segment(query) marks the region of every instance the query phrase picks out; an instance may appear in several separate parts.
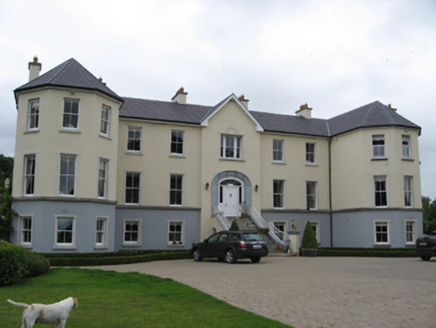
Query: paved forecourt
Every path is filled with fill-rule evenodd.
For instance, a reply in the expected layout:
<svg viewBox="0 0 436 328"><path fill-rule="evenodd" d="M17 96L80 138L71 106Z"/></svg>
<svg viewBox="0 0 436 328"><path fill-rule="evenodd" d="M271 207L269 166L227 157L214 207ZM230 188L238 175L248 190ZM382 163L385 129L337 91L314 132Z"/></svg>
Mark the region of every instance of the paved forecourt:
<svg viewBox="0 0 436 328"><path fill-rule="evenodd" d="M339 258L323 257L311 258L265 257L260 263L254 264L249 261L239 261L234 265L211 260L199 262L188 260L160 261L127 265L94 267L99 269L123 272L138 272L175 280L200 290L239 308L298 327L430 327L436 324L436 260L424 262L417 258Z"/></svg>

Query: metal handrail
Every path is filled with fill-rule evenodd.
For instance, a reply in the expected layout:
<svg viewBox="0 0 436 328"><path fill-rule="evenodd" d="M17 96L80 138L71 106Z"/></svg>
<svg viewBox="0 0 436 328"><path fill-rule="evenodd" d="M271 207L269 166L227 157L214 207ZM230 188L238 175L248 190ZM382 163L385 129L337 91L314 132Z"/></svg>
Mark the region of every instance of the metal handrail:
<svg viewBox="0 0 436 328"><path fill-rule="evenodd" d="M260 214L254 207L251 207L251 216L255 224L260 228L267 228L269 229L268 233L271 238L277 243L285 247L289 245L289 240L290 239L286 238L285 233L281 231L271 222L267 223L263 217Z"/></svg>
<svg viewBox="0 0 436 328"><path fill-rule="evenodd" d="M224 214L222 211L221 212L217 206L215 206L213 215L217 220L220 224L224 231L225 230L229 230L230 228L230 223L228 219Z"/></svg>

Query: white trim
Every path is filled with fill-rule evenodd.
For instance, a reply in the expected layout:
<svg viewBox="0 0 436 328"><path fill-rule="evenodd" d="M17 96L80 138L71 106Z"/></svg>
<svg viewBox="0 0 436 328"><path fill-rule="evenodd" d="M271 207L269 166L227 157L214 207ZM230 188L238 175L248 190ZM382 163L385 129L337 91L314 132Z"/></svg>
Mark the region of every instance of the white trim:
<svg viewBox="0 0 436 328"><path fill-rule="evenodd" d="M78 162L79 154L69 153L59 153L58 160L58 175L57 188L57 192L58 196L63 197L75 197L77 194L77 190L78 170ZM75 169L74 176L74 193L71 195L66 194L62 194L60 191L60 184L62 160L62 156L66 156L75 157L74 168Z"/></svg>
<svg viewBox="0 0 436 328"><path fill-rule="evenodd" d="M168 220L167 231L167 246L175 247L180 246L185 246L185 225L186 221L184 220ZM182 224L182 228L181 232L180 241L182 243L173 244L173 242L170 242L169 238L170 230L170 226L172 223L179 224L179 223Z"/></svg>
<svg viewBox="0 0 436 328"><path fill-rule="evenodd" d="M101 157L99 157L98 165L97 180L97 198L100 199L106 199L108 198L109 186L109 159ZM104 195L102 196L99 195L100 174L100 166L101 162L104 162L105 164L105 176L104 181L105 179Z"/></svg>
<svg viewBox="0 0 436 328"><path fill-rule="evenodd" d="M105 216L95 216L95 223L94 244L94 248L97 249L107 249L108 247L108 229L109 229L108 225L109 217ZM103 235L103 239L102 243L97 243L97 224L98 220L104 220Z"/></svg>
<svg viewBox="0 0 436 328"><path fill-rule="evenodd" d="M142 173L137 171L125 171L124 178L123 194L124 202L125 205L139 205L141 202L141 181ZM127 181L127 174L129 173L138 174L139 176L139 187L138 202L136 203L127 203L126 195L127 187L126 185Z"/></svg>
<svg viewBox="0 0 436 328"><path fill-rule="evenodd" d="M317 180L306 180L305 188L306 186L305 192L306 206L306 210L312 210L310 211L318 210L318 188L319 190L318 184L319 184ZM309 183L314 183L315 185L315 207L313 208L308 208L307 195L308 197L307 190L307 184Z"/></svg>
<svg viewBox="0 0 436 328"><path fill-rule="evenodd" d="M390 231L390 220L373 220L373 231L374 245L389 245L391 244ZM387 233L386 231L387 237L387 242L377 242L377 232L376 230L377 224L386 224L387 228Z"/></svg>
<svg viewBox="0 0 436 328"><path fill-rule="evenodd" d="M315 142L306 142L305 145L305 164L309 166L316 166L317 164L317 143ZM308 155L307 149L307 145L309 144L314 145L313 151L314 161L312 162L308 161L307 158L307 153Z"/></svg>
<svg viewBox="0 0 436 328"><path fill-rule="evenodd" d="M182 173L169 173L170 177L169 182L169 202L168 202L170 207L182 207L184 203L184 185L185 175ZM180 192L181 192L181 204L171 204L171 190L172 192L171 185L171 181L173 176L181 177L182 181L181 182L182 184ZM178 189L173 189L176 191L178 191Z"/></svg>
<svg viewBox="0 0 436 328"><path fill-rule="evenodd" d="M40 115L40 99L39 97L37 98L33 98L28 100L27 120L26 131L27 132L35 132L39 131ZM34 128L30 128L31 116L30 112L31 108L31 103L35 101L38 100L38 116L37 114L38 120L38 126Z"/></svg>
<svg viewBox="0 0 436 328"><path fill-rule="evenodd" d="M383 175L373 175L373 197L374 207L377 208L387 208L389 205L389 199L388 194L389 196L388 189L388 179L387 175ZM377 205L376 202L376 188L375 181L376 183L376 178L384 178L385 184L386 203L386 205Z"/></svg>
<svg viewBox="0 0 436 328"><path fill-rule="evenodd" d="M283 164L285 161L285 157L284 146L285 142L284 139L277 139L273 138L272 141L272 163L277 164ZM281 142L281 155L282 159L280 160L275 160L274 157L274 151L275 153L274 145L274 141Z"/></svg>
<svg viewBox="0 0 436 328"><path fill-rule="evenodd" d="M185 157L185 131L183 130L171 129L170 138L170 156L173 157ZM172 138L173 132L176 133L181 133L182 135L182 153L180 153L172 152L172 145L173 143Z"/></svg>
<svg viewBox="0 0 436 328"><path fill-rule="evenodd" d="M286 183L287 179L272 178L272 205L273 209L275 209L282 210L286 208L286 191L287 193L286 187ZM274 182L276 181L281 181L283 186L282 197L283 206L281 207L276 207L274 203L274 194L275 196L274 189Z"/></svg>
<svg viewBox="0 0 436 328"><path fill-rule="evenodd" d="M142 242L142 219L123 219L123 230L122 241L122 245L128 247L130 246L131 247L141 246ZM138 236L137 241L125 241L126 225L127 222L137 223L138 225Z"/></svg>
<svg viewBox="0 0 436 328"><path fill-rule="evenodd" d="M412 175L403 175L403 194L404 204L405 208L413 208L414 206L414 176ZM409 185L410 191L409 189L410 195L410 205L406 205L405 201L406 193L406 178L408 178L410 182L410 187Z"/></svg>
<svg viewBox="0 0 436 328"><path fill-rule="evenodd" d="M77 229L76 227L77 215L54 215L55 220L54 221L54 244L53 248L56 249L76 249L76 233ZM68 219L72 219L72 242L70 243L58 243L57 239L58 227L58 219L62 219L63 218Z"/></svg>
<svg viewBox="0 0 436 328"><path fill-rule="evenodd" d="M32 244L34 233L33 234L34 220L34 215L20 215L19 217L18 238L18 244L23 247L28 249L32 248ZM30 219L31 223L30 236L30 242L24 242L22 237L23 223L22 225L23 219Z"/></svg>
<svg viewBox="0 0 436 328"><path fill-rule="evenodd" d="M108 111L107 128L107 132L105 133L101 131L101 124L103 120L101 116L100 119L100 130L99 135L106 138L110 138L111 134L112 109L110 106L103 104L102 103L101 111L101 115L105 107Z"/></svg>
<svg viewBox="0 0 436 328"><path fill-rule="evenodd" d="M209 123L209 120L215 115L226 105L232 100L236 102L240 107L249 117L255 124L256 126L256 131L261 132L265 131L264 130L260 124L257 121L251 114L248 110L234 94L232 94L224 100L222 104L216 109L215 109L213 113L207 115L203 120L201 124L201 126L205 126L207 127Z"/></svg>
<svg viewBox="0 0 436 328"><path fill-rule="evenodd" d="M61 119L61 131L68 132L77 132L79 131L80 121L80 107L81 99L79 98L64 97L63 100L63 105ZM65 104L65 102L66 100L72 101L76 101L78 102L77 117L77 126L75 127L64 127Z"/></svg>
<svg viewBox="0 0 436 328"><path fill-rule="evenodd" d="M404 222L404 229L405 235L404 233L405 243L407 245L415 245L415 244L417 237L417 224L418 224L417 220L411 219L405 219ZM407 241L407 232L408 234L407 228L407 224L409 223L413 223L413 232L412 241Z"/></svg>
<svg viewBox="0 0 436 328"><path fill-rule="evenodd" d="M136 126L128 125L127 127L127 131L126 142L127 140L126 147L126 153L131 154L142 154L143 142L143 127L141 126ZM140 138L138 139L131 139L134 140L138 140L140 141L139 146L139 150L136 150L128 149L129 145L129 135L130 129L139 131L140 133Z"/></svg>

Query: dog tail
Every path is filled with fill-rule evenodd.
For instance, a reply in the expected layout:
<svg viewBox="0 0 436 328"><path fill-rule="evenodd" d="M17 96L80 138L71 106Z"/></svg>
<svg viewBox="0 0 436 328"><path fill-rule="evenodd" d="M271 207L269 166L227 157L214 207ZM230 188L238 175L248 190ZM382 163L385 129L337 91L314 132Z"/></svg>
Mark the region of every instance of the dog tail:
<svg viewBox="0 0 436 328"><path fill-rule="evenodd" d="M24 303L18 303L13 301L9 299L7 301L12 304L16 306L20 306L25 308L29 307L29 305Z"/></svg>

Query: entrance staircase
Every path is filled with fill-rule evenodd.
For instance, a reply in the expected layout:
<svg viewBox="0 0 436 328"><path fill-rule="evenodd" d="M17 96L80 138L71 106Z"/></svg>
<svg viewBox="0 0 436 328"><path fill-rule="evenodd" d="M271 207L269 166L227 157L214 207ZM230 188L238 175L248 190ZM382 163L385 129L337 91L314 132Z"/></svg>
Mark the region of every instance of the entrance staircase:
<svg viewBox="0 0 436 328"><path fill-rule="evenodd" d="M244 217L238 218L239 230L258 231L267 244L271 254L285 254L287 247L291 245L287 235L281 231L271 222L267 223L259 213L251 206L251 215ZM224 213L215 208L214 216L223 230L229 230L232 221L237 218L233 217L228 217L224 215Z"/></svg>

